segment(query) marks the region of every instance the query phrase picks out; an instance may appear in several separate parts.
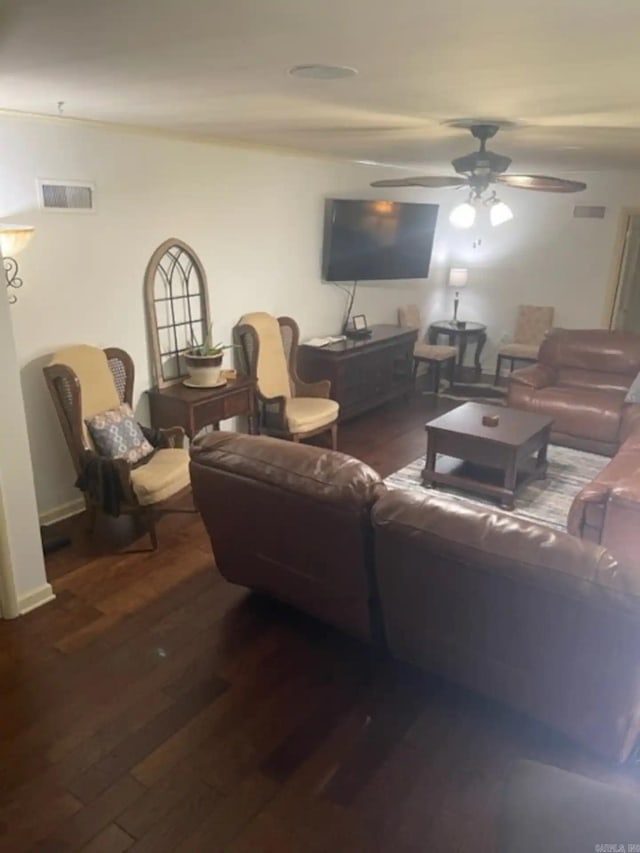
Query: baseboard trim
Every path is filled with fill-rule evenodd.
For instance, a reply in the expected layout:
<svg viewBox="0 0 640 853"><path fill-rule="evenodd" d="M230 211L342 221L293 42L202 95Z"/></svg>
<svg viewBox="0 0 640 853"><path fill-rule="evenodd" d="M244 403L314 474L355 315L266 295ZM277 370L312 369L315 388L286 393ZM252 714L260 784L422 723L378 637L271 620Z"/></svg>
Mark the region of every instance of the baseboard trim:
<svg viewBox="0 0 640 853"><path fill-rule="evenodd" d="M55 599L55 595L50 584L47 583L18 597L18 608L21 616L37 608Z"/></svg>
<svg viewBox="0 0 640 853"><path fill-rule="evenodd" d="M39 519L41 526L47 526L65 519L79 514L85 510L85 503L82 498L78 498L40 514Z"/></svg>

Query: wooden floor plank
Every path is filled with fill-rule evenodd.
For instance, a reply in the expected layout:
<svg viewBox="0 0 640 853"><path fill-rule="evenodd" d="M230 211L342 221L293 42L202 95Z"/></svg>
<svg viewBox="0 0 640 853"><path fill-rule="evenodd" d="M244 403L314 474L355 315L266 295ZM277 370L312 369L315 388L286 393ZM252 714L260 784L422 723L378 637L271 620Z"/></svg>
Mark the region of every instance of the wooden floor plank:
<svg viewBox="0 0 640 853"><path fill-rule="evenodd" d="M119 827L115 824L110 824L96 836L87 844L80 849L79 853L125 853L134 843L134 839L129 836Z"/></svg>
<svg viewBox="0 0 640 853"><path fill-rule="evenodd" d="M367 646L284 606L228 584L216 571L206 532L196 515L173 515L161 520L157 553L126 519L104 521L96 538L85 535L82 517L63 522L73 544L48 558L50 577L58 596L54 602L15 622L0 622L0 853L83 851L89 853L233 852L238 853L419 853L430 851L494 853L496 819L505 778L514 759L536 759L640 792L640 767L611 767L537 723L467 691L392 661ZM453 404L418 395L408 404L391 405L340 427L340 446L386 475L419 457L425 446L424 422Z"/></svg>

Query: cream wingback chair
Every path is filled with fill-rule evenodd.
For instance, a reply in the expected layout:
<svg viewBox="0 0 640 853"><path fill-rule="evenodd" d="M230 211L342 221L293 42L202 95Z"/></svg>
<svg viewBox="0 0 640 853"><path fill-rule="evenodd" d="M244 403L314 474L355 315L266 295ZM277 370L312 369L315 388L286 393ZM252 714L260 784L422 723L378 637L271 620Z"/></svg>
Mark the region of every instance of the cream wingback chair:
<svg viewBox="0 0 640 853"><path fill-rule="evenodd" d="M132 359L125 351L114 348L102 349L86 345L78 345L61 350L53 356L44 373L78 477L86 473L87 462L98 456L85 422L96 415L124 404L132 405L134 370ZM146 521L154 550L157 546L155 523L157 512L193 512L159 505L190 486L188 451L183 448L184 432L181 427L161 431L169 446L157 449L147 462L134 467L123 459L111 459L116 469L122 497L118 511L141 516ZM101 508L86 490L84 494L91 529L94 524L97 513Z"/></svg>
<svg viewBox="0 0 640 853"><path fill-rule="evenodd" d="M425 332L422 324L422 320L418 306L413 304L398 307L398 321L400 326L404 328L417 328L420 332L418 342L414 345L413 362L413 374L415 382L420 363L425 363L434 370L434 394L439 394L441 368L444 363L447 367L450 385L453 389L455 380L455 369L458 352L456 347L444 345L434 345L427 343L423 340Z"/></svg>
<svg viewBox="0 0 640 853"><path fill-rule="evenodd" d="M515 361L532 363L538 361L538 352L545 335L553 326L554 308L550 306L519 305L513 342L502 345L499 349L494 384L498 383L503 360L508 360L510 364L510 370L513 371Z"/></svg>
<svg viewBox="0 0 640 853"><path fill-rule="evenodd" d="M235 331L248 372L256 380L258 398L261 405L260 425L261 431L297 442L325 431L331 431L332 448L337 450L337 421L339 413L339 404L330 398L331 384L328 379L312 383L303 382L298 375L296 367L299 332L298 327L293 319L286 317L277 318L262 312L255 312L242 317Z"/></svg>

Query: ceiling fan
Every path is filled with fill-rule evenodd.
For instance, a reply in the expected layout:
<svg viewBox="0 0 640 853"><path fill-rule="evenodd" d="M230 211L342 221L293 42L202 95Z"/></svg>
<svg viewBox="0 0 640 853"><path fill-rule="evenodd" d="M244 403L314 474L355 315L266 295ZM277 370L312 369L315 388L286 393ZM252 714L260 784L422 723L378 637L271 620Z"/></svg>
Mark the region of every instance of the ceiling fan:
<svg viewBox="0 0 640 853"><path fill-rule="evenodd" d="M486 142L496 134L500 128L497 124L480 123L471 125L469 129L473 136L481 142L479 150L451 161L456 172L463 177L429 176L381 180L371 183L372 187L382 187L469 188L468 201L455 207L450 217L451 223L459 227L472 227L476 213L474 204L480 202L490 207L491 224L497 225L514 218L511 209L498 199L495 191L487 198L482 198L493 183L513 188L545 192L572 193L586 190L586 184L578 181L540 175L514 174L505 174L511 163L511 158L487 150Z"/></svg>

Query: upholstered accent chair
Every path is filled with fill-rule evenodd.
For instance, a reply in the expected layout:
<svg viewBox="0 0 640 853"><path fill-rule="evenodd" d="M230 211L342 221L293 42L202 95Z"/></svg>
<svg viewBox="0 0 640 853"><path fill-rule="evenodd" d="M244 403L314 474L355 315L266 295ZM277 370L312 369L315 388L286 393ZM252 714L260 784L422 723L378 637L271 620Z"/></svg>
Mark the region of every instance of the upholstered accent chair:
<svg viewBox="0 0 640 853"><path fill-rule="evenodd" d="M56 353L43 370L76 472L81 478L92 455L98 456L86 422L97 414L117 407L125 403L132 406L134 367L131 357L121 349L113 348L102 349L85 344L66 348ZM153 548L157 548L156 519L158 513L194 511L165 506L165 502L190 486L188 450L184 449L184 431L180 426L161 431L169 446L160 448L143 464L132 466L122 458L112 460L117 471L122 497L118 511L141 517L146 523ZM86 490L84 494L90 529L94 527L97 514L102 508Z"/></svg>
<svg viewBox="0 0 640 853"><path fill-rule="evenodd" d="M302 381L297 373L297 353L299 341L299 330L295 321L288 317L275 317L263 312L255 312L243 316L235 330L235 337L240 347L246 370L256 382L257 395L260 406L260 431L278 437L298 442L329 430L333 449L337 449L337 423L339 412L339 404L330 398L331 384L329 380L310 383Z"/></svg>
<svg viewBox="0 0 640 853"><path fill-rule="evenodd" d="M421 363L427 364L427 369L433 368L434 376L434 394L439 394L441 370L443 364L447 366L450 388L454 388L456 360L459 352L456 347L445 345L431 345L424 340L425 332L418 306L413 304L398 307L398 324L404 328L416 328L420 330L419 339L414 346L413 361L413 368L414 384L417 378L418 370Z"/></svg>
<svg viewBox="0 0 640 853"><path fill-rule="evenodd" d="M535 363L538 359L539 348L545 335L553 326L554 308L550 306L543 306L521 305L518 309L516 325L513 341L499 347L494 384L498 383L503 361L507 359L510 363L510 372L513 372L515 362Z"/></svg>

